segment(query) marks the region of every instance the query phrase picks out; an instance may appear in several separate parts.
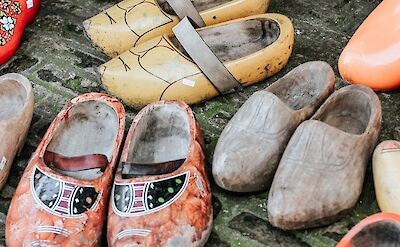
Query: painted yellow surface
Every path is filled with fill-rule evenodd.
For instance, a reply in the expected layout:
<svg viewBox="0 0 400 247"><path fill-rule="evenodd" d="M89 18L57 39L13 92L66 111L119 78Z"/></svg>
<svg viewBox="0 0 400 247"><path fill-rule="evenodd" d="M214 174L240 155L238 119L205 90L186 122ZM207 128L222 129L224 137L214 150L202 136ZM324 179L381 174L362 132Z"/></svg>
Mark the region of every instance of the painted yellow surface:
<svg viewBox="0 0 400 247"><path fill-rule="evenodd" d="M376 147L373 157L373 172L375 188L376 195L379 206L382 212L392 212L400 214L400 142L396 141L384 141Z"/></svg>
<svg viewBox="0 0 400 247"><path fill-rule="evenodd" d="M179 21L178 17L167 13L161 9L156 0L125 0L87 20L83 23L86 33L96 47L109 56L114 57L128 50L132 47L158 36L163 35L168 35L172 33L172 29ZM265 13L269 5L269 0L233 0L224 4L199 12L206 25L210 25L227 21L252 15Z"/></svg>
<svg viewBox="0 0 400 247"><path fill-rule="evenodd" d="M172 44L169 37L164 35L153 39L133 48L99 67L102 82L108 91L121 99L127 104L138 109L154 101L161 99L179 99L189 104L197 103L220 94L195 64ZM278 14L262 14L202 28L205 29L230 23L262 18L275 20L278 24L280 29L280 34L276 41L263 49L235 60L224 63L227 68L238 81L244 86L251 85L275 74L286 65L293 48L294 30L292 23L286 16Z"/></svg>

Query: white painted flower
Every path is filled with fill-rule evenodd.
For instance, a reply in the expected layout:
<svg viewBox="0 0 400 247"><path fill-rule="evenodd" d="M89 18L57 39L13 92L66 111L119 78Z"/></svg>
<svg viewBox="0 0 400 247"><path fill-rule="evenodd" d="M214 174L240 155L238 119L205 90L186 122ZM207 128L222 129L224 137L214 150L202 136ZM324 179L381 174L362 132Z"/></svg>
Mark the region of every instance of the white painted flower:
<svg viewBox="0 0 400 247"><path fill-rule="evenodd" d="M7 31L9 31L15 28L13 27L15 26L13 18L12 18L8 16L4 16L0 21L2 25L2 27Z"/></svg>

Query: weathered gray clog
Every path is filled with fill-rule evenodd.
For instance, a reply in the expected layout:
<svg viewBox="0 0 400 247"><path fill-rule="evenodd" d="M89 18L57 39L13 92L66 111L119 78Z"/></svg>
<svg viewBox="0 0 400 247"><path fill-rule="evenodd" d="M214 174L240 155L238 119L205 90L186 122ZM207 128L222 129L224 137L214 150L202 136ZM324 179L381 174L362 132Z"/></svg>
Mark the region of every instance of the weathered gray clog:
<svg viewBox="0 0 400 247"><path fill-rule="evenodd" d="M16 153L23 147L33 114L34 98L30 81L20 74L13 73L0 76L0 158L0 190L2 189L8 177L8 175Z"/></svg>
<svg viewBox="0 0 400 247"><path fill-rule="evenodd" d="M376 143L381 125L381 106L378 96L368 87L357 85L352 85L341 89L331 95L311 119L302 123L296 130L289 142L280 162L270 190L267 208L271 224L282 229L297 229L315 227L333 222L349 211L356 203L361 193L366 167Z"/></svg>
<svg viewBox="0 0 400 247"><path fill-rule="evenodd" d="M316 61L302 64L264 90L254 93L244 104L230 121L222 133L215 149L212 172L216 183L224 189L237 192L252 192L266 189L270 184L282 154L290 137L298 125L313 114L322 103L334 90L335 76L331 67L326 62Z"/></svg>

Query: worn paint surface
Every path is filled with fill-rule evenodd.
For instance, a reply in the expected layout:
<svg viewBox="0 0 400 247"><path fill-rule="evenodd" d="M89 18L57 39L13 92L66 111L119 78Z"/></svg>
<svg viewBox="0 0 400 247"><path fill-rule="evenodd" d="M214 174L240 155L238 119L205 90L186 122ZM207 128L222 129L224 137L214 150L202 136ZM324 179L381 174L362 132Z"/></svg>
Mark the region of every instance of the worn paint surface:
<svg viewBox="0 0 400 247"><path fill-rule="evenodd" d="M36 100L34 115L27 143L20 157L16 159L6 186L0 193L0 245L4 245L4 222L10 201L27 162L39 143L50 123L65 103L78 94L91 91L103 92L94 67L102 64L107 61L107 57L96 51L83 34L82 21L115 3L102 0L74 1L61 0L49 1L42 1L42 9L36 22L25 31L21 46L16 55L10 62L0 67L0 74L19 71L33 81ZM280 73L264 82L249 87L240 92L222 97L218 97L193 107L202 128L205 132L206 154L208 161L212 161L212 153L218 137L231 117L252 93L265 87L301 63L312 60L324 60L334 67L337 76L337 61L341 51L355 30L380 1L364 0L289 0L283 1L273 0L268 11L285 14L291 18L295 27L295 41L293 53L288 64ZM295 231L283 232L271 227L268 222L266 210L267 192L242 195L227 193L212 184L215 220L208 246L310 246L315 247L332 246L355 224L366 216L378 211L373 186L371 168L369 165L362 194L355 208L345 218L330 226L304 231ZM400 92L379 93L383 109L383 125L379 140L394 138L400 139ZM127 107L127 115L130 121L137 112ZM346 85L339 78L337 88Z"/></svg>

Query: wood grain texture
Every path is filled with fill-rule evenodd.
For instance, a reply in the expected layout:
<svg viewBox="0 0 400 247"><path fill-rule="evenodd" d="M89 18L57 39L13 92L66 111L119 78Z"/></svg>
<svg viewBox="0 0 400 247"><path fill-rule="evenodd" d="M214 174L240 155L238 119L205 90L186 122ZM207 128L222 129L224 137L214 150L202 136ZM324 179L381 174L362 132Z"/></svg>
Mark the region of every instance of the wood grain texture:
<svg viewBox="0 0 400 247"><path fill-rule="evenodd" d="M222 133L215 149L213 161L213 175L217 184L224 189L237 192L247 192L263 190L269 187L283 152L292 134L299 124L312 115L319 106L334 91L335 76L333 70L327 63L318 61L302 64L264 90L257 92L250 97L229 122Z"/></svg>
<svg viewBox="0 0 400 247"><path fill-rule="evenodd" d="M20 74L7 74L0 77L0 159L0 190L2 189L7 179L15 156L18 151L22 149L29 129L33 113L34 101L34 97L31 84L29 80Z"/></svg>
<svg viewBox="0 0 400 247"><path fill-rule="evenodd" d="M332 94L311 119L302 123L297 129L290 140L281 160L270 191L268 201L268 213L271 224L282 229L298 229L314 227L332 223L350 210L356 203L361 193L366 167L377 139L381 125L381 109L380 102L376 94L370 89L364 86L352 85L341 89Z"/></svg>

